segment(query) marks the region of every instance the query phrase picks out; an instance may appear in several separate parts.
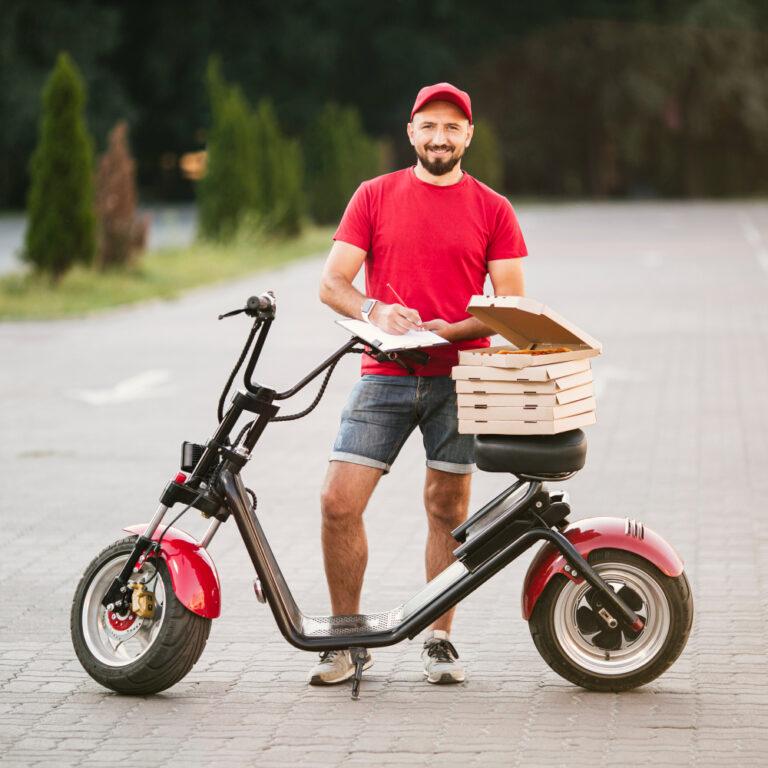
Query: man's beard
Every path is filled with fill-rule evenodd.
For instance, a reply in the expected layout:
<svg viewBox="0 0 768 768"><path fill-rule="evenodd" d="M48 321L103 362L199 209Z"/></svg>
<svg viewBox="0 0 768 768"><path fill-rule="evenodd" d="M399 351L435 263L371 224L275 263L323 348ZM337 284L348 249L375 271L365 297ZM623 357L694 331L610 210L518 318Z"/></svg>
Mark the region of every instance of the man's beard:
<svg viewBox="0 0 768 768"><path fill-rule="evenodd" d="M461 159L464 153L463 148L456 149L453 154L445 158L438 158L433 161L431 161L425 151L430 148L433 149L439 148L429 144L422 153L417 147L415 149L418 159L427 172L435 176L442 176L452 171ZM440 148L450 148L442 144Z"/></svg>

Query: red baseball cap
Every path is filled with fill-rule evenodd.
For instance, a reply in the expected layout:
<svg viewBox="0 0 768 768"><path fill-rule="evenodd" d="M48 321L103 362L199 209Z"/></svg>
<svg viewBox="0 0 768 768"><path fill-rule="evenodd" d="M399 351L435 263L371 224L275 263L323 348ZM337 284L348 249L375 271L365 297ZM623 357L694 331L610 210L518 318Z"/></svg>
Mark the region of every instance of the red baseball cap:
<svg viewBox="0 0 768 768"><path fill-rule="evenodd" d="M449 83L444 82L422 88L417 95L411 114L412 121L414 114L420 110L423 106L432 101L447 101L456 104L465 114L472 124L471 100L468 94Z"/></svg>

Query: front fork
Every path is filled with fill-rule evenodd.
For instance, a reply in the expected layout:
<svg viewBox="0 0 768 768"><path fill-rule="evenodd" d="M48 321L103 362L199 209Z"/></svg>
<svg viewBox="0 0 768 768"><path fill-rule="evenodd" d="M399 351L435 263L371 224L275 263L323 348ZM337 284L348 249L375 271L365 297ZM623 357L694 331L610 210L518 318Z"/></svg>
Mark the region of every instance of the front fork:
<svg viewBox="0 0 768 768"><path fill-rule="evenodd" d="M166 504L160 504L150 522L138 536L133 549L120 572L113 581L102 600L102 604L110 611L131 603L132 597L128 583L131 575L141 569L144 562L156 547L153 536L169 508ZM198 544L200 549L205 550L221 524L221 520L213 517L203 537Z"/></svg>
<svg viewBox="0 0 768 768"><path fill-rule="evenodd" d="M130 603L128 580L131 574L139 570L154 547L152 536L168 510L168 506L160 504L150 522L143 533L138 536L132 551L121 570L114 580L102 599L102 604L109 612L126 603Z"/></svg>

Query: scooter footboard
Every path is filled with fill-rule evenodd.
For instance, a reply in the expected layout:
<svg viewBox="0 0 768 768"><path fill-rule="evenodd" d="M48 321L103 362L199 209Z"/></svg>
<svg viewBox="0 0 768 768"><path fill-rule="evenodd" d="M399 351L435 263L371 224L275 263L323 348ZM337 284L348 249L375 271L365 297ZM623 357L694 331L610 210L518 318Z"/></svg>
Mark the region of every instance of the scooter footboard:
<svg viewBox="0 0 768 768"><path fill-rule="evenodd" d="M180 529L159 525L151 538L155 541L167 529L161 543L161 556L167 564L174 592L181 603L192 612L206 618L217 618L220 614L221 605L219 577L212 558L196 539ZM123 528L128 532L140 535L146 530L147 523Z"/></svg>
<svg viewBox="0 0 768 768"><path fill-rule="evenodd" d="M592 550L609 548L628 551L646 559L668 576L677 577L683 572L684 564L679 555L665 539L638 521L606 517L597 517L576 521L561 532L585 559ZM524 619L528 620L539 597L552 578L559 574L576 581L566 568L568 563L559 550L552 543L547 543L539 549L528 569L522 592L522 611Z"/></svg>

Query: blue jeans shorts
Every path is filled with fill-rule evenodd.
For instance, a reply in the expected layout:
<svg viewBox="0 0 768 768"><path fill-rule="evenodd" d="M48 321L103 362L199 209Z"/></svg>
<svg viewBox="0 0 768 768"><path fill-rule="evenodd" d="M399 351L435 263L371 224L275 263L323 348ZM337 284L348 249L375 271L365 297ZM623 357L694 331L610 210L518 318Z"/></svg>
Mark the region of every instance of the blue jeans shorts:
<svg viewBox="0 0 768 768"><path fill-rule="evenodd" d="M422 434L428 467L456 474L467 474L475 471L473 435L458 435L456 397L453 379L448 376L436 376L428 377L376 375L366 374L356 383L342 412L340 429L329 460L355 463L380 469L387 473L409 435L418 426Z"/></svg>

